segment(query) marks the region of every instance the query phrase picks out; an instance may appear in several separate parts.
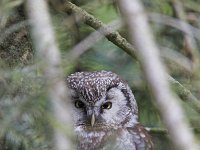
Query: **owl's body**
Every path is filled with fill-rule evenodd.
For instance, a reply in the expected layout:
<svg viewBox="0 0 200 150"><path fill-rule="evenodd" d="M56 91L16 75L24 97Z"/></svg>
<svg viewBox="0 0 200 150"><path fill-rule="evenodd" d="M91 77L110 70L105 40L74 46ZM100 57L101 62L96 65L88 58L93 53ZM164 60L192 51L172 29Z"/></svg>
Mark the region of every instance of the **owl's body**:
<svg viewBox="0 0 200 150"><path fill-rule="evenodd" d="M133 94L127 83L122 80L119 76L109 71L98 71L94 72L78 72L67 77L67 81L68 87L70 90L73 106L73 116L75 131L77 135L78 145L78 150L98 150L105 149L128 150L152 150L152 144L149 136L147 132L143 127L138 121L138 110L136 102Z"/></svg>

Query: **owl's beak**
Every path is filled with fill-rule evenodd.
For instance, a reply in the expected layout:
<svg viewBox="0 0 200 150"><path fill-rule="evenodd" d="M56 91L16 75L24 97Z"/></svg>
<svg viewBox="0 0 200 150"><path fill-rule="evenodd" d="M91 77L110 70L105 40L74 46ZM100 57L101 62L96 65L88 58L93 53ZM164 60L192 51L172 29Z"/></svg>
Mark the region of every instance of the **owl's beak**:
<svg viewBox="0 0 200 150"><path fill-rule="evenodd" d="M95 115L96 114L92 113L91 120L91 125L93 128L95 121Z"/></svg>

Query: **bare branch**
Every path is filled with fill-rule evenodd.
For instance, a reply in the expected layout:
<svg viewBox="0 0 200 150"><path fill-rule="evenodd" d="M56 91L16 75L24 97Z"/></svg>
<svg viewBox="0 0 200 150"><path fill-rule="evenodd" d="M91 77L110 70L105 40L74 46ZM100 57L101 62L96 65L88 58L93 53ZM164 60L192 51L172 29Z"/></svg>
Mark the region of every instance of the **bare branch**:
<svg viewBox="0 0 200 150"><path fill-rule="evenodd" d="M47 80L48 92L49 99L51 103L55 118L58 122L64 125L71 131L69 109L70 108L66 103L67 97L66 93L67 91L66 86L63 80L63 75L62 70L60 67L60 55L55 39L51 23L47 5L45 0L27 0L26 5L27 9L27 13L31 21L31 26L33 41L38 54L39 61L42 62L44 72ZM65 150L70 149L71 145L70 141L65 132L64 133L58 129L55 129L55 149L60 150Z"/></svg>
<svg viewBox="0 0 200 150"><path fill-rule="evenodd" d="M135 45L137 49L136 53L143 68L146 75L146 78L149 84L149 86L155 98L155 101L165 124L169 131L170 136L174 144L178 150L197 150L200 148L195 141L194 135L192 133L189 129L189 126L183 114L183 111L175 97L173 95L168 84L166 74L165 68L161 62L159 55L159 51L155 43L152 35L151 30L148 24L148 20L142 5L139 0L131 1L133 0L118 0L121 11L125 18L129 28L132 41Z"/></svg>
<svg viewBox="0 0 200 150"><path fill-rule="evenodd" d="M134 58L135 58L134 50L135 52L135 50L131 44L127 42L128 41L119 34L119 33L114 31L109 28L107 28L105 24L99 20L97 19L93 16L89 14L84 10L78 7L70 2L66 0L65 1L65 10L68 12L72 12L78 15L76 16L79 17L87 24L96 30L99 30L97 29L102 28L101 32L104 36L105 33L107 33L106 36L108 40L112 42Z"/></svg>

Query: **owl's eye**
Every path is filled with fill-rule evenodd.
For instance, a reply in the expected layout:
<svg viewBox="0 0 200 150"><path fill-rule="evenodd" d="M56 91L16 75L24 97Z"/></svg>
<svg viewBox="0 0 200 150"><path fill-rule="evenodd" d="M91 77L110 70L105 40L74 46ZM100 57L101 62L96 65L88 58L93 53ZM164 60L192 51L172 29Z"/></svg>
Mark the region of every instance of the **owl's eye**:
<svg viewBox="0 0 200 150"><path fill-rule="evenodd" d="M111 109L112 105L112 103L111 102L107 102L103 104L102 107L104 109Z"/></svg>
<svg viewBox="0 0 200 150"><path fill-rule="evenodd" d="M78 100L76 101L75 102L75 107L78 108L84 108L85 104L84 106L84 103Z"/></svg>

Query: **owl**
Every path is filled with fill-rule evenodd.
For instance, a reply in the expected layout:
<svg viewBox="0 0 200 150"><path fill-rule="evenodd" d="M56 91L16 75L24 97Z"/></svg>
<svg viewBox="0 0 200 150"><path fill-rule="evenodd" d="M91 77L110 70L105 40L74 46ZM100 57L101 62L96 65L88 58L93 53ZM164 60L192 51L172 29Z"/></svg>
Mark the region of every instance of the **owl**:
<svg viewBox="0 0 200 150"><path fill-rule="evenodd" d="M70 92L72 108L72 116L74 125L74 129L77 136L78 150L106 150L110 149L117 150L152 150L152 144L151 139L148 133L144 127L138 122L138 109L136 101L132 92L130 88L127 83L123 80L116 74L112 72L108 71L96 71L92 72L77 72L68 76L66 79L67 85Z"/></svg>

